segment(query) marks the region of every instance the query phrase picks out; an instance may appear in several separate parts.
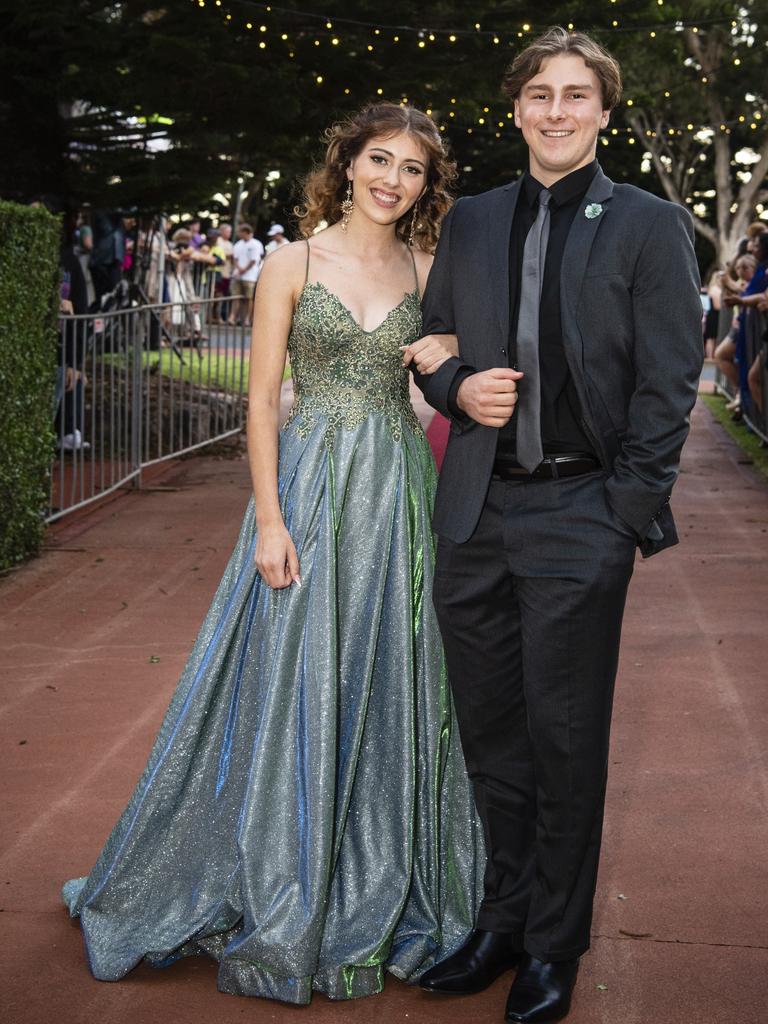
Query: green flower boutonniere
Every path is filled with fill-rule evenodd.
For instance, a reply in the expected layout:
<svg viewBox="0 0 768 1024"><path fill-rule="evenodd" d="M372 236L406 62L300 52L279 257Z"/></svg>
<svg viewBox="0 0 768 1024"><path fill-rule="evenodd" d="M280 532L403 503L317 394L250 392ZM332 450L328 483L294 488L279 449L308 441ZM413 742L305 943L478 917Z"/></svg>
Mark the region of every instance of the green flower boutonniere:
<svg viewBox="0 0 768 1024"><path fill-rule="evenodd" d="M585 216L589 219L595 219L602 213L603 209L602 205L598 203L591 203L586 206L585 211Z"/></svg>

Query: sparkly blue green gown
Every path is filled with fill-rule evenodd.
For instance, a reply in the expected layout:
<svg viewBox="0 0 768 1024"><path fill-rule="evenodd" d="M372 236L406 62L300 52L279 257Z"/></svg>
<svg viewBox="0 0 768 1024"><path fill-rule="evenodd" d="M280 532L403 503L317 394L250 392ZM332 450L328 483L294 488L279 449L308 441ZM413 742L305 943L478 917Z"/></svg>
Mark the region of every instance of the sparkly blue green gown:
<svg viewBox="0 0 768 1024"><path fill-rule="evenodd" d="M163 967L187 955L208 954L219 961L218 987L226 992L307 1004L314 990L339 1000L380 992L386 971L410 981L465 942L482 894L483 846L454 719L431 594L434 549L430 521L436 474L427 440L411 406L399 347L420 337L421 319L418 288L406 296L374 331L363 331L337 297L320 283L306 283L296 307L289 343L295 390L295 406L279 437L279 492L284 518L299 553L303 586L274 591L261 581L254 566L256 535L253 503L247 508L239 537L136 789L88 877L66 882L63 893L71 914L80 916L90 970L98 980L119 980L142 960Z"/></svg>

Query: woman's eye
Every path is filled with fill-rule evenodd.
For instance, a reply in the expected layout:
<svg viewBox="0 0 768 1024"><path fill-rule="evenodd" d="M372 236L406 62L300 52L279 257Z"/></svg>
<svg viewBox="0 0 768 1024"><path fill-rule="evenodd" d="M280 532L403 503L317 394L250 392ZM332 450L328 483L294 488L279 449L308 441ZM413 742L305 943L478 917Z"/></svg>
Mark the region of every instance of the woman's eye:
<svg viewBox="0 0 768 1024"><path fill-rule="evenodd" d="M408 166L403 169L410 173L416 175L422 174L421 168L416 167L412 166Z"/></svg>
<svg viewBox="0 0 768 1024"><path fill-rule="evenodd" d="M384 157L383 156L374 154L375 155L371 155L371 157L372 161L376 162L385 163L386 161Z"/></svg>

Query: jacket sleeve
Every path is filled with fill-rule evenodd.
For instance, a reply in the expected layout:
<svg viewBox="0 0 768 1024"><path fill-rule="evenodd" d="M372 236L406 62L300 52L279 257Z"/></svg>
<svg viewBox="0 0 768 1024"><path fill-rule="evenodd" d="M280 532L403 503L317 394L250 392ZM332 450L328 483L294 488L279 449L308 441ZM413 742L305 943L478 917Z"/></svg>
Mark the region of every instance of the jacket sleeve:
<svg viewBox="0 0 768 1024"><path fill-rule="evenodd" d="M650 227L636 263L632 289L635 384L629 407L627 435L606 484L607 497L615 512L635 530L641 540L658 532L656 521L669 498L678 473L681 451L689 430L689 415L696 399L703 358L698 269L694 251L692 219L684 207L665 204Z"/></svg>
<svg viewBox="0 0 768 1024"><path fill-rule="evenodd" d="M422 301L424 335L433 334L456 334L451 265L451 229L455 213L462 200L458 200L443 222L436 253ZM420 374L415 368L413 372L414 380L423 393L427 403L452 421L456 429L462 430L474 423L467 417L455 417L449 404L449 397L456 374L466 368L474 373L474 368L463 362L460 357L450 357L432 374Z"/></svg>

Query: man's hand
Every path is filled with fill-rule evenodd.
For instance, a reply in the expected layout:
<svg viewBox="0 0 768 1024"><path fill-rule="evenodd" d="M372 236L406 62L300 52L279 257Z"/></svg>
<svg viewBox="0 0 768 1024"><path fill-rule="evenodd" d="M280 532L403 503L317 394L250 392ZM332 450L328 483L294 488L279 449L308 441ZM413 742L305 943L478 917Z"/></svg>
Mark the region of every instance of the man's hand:
<svg viewBox="0 0 768 1024"><path fill-rule="evenodd" d="M512 416L517 398L517 381L524 377L523 373L509 368L499 367L469 375L461 384L456 397L459 408L475 421L484 425L499 428L505 426Z"/></svg>
<svg viewBox="0 0 768 1024"><path fill-rule="evenodd" d="M400 347L403 352L403 366L407 367L413 362L417 370L422 374L432 374L448 359L458 355L458 340L456 335L433 335L425 336L410 345Z"/></svg>

